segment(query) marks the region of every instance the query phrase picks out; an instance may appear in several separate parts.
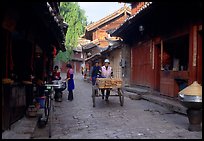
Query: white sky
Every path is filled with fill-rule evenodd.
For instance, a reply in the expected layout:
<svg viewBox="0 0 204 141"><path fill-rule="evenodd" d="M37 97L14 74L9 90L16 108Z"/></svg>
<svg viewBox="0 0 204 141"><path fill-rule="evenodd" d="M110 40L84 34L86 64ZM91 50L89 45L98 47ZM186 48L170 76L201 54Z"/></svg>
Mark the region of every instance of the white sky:
<svg viewBox="0 0 204 141"><path fill-rule="evenodd" d="M114 2L78 2L81 8L85 10L85 14L87 17L87 19L88 23L93 22L95 22L111 14L117 10L124 6L124 3Z"/></svg>

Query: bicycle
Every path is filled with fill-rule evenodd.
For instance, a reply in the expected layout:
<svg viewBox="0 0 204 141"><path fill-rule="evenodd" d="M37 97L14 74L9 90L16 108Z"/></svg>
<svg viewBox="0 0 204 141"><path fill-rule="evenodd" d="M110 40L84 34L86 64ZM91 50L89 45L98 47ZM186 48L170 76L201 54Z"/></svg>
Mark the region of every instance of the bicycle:
<svg viewBox="0 0 204 141"><path fill-rule="evenodd" d="M54 109L53 103L52 101L54 98L55 90L54 92L54 87L58 87L60 85L53 84L49 84L47 83L43 85L44 90L45 102L44 106L44 110L43 114L39 117L38 122L38 127L41 128L45 127L47 124L48 122L49 124L49 138L51 137L52 133L51 127L53 115L52 116Z"/></svg>

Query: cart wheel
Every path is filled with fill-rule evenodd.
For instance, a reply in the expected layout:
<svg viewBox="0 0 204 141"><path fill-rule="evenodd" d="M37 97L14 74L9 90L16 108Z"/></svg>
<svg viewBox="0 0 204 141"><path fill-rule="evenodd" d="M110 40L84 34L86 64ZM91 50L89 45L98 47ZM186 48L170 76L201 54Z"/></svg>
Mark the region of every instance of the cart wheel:
<svg viewBox="0 0 204 141"><path fill-rule="evenodd" d="M95 97L92 97L93 103L93 107L95 107Z"/></svg>
<svg viewBox="0 0 204 141"><path fill-rule="evenodd" d="M96 90L94 86L92 88L92 95L93 107L95 107L95 100Z"/></svg>
<svg viewBox="0 0 204 141"><path fill-rule="evenodd" d="M118 89L119 98L120 102L120 105L123 106L124 102L124 97L123 93L121 89Z"/></svg>

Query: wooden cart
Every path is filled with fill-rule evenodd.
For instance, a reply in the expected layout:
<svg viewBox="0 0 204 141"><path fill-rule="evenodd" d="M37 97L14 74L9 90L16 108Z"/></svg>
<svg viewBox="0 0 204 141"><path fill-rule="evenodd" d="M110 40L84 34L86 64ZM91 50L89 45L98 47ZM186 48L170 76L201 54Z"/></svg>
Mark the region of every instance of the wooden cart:
<svg viewBox="0 0 204 141"><path fill-rule="evenodd" d="M122 80L117 78L97 78L96 81L96 85L92 86L92 93L93 107L95 107L95 98L98 97L102 97L102 94L100 90L103 89L108 89L113 90L111 89L116 89L117 93L115 94L110 93L109 97L110 96L119 96L120 105L123 106L124 102L124 94L122 90Z"/></svg>

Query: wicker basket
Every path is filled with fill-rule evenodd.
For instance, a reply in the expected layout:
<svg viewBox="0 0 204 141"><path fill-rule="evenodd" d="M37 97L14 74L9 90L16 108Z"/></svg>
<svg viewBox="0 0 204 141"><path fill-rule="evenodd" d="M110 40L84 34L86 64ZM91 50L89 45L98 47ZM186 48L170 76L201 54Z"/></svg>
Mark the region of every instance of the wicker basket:
<svg viewBox="0 0 204 141"><path fill-rule="evenodd" d="M117 78L98 78L96 79L96 83L98 87L98 88L102 89L109 88L121 88L122 86L122 80Z"/></svg>

